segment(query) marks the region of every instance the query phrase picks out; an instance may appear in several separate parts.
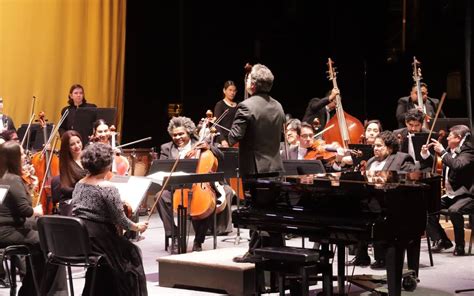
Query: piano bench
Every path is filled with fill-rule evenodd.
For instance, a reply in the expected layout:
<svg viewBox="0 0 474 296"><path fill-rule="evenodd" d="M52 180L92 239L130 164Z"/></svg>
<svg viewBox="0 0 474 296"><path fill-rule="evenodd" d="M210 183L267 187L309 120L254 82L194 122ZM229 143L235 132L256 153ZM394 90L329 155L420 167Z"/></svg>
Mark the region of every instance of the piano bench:
<svg viewBox="0 0 474 296"><path fill-rule="evenodd" d="M320 250L310 249L306 249L291 247L266 247L262 248L254 249L256 255L262 256L263 260L255 263L255 272L256 294L260 296L263 286L264 271L274 272L278 277L278 287L280 295L285 295L285 279L286 275L298 275L301 279L301 295L309 295L309 278L311 274L316 274L321 271L320 259ZM298 278L293 278L293 284Z"/></svg>

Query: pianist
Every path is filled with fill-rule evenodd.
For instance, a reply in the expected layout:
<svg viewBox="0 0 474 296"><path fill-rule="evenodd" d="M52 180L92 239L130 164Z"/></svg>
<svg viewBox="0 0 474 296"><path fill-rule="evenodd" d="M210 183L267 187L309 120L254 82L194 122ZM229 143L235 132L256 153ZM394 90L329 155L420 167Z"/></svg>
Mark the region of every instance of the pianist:
<svg viewBox="0 0 474 296"><path fill-rule="evenodd" d="M380 171L399 171L408 172L418 170L419 166L415 164L413 159L408 153L399 152L399 142L395 134L389 131L383 131L376 136L374 144L374 156L367 161L366 168L367 172ZM361 242L358 247L356 256L353 262L353 264L365 266L370 264L370 258L367 251L367 242ZM374 247L374 254L375 262L369 266L374 269L385 268L385 252L384 247L376 243ZM431 161L427 160L422 162L423 166L431 165Z"/></svg>
<svg viewBox="0 0 474 296"><path fill-rule="evenodd" d="M474 213L474 203L473 199L474 193L474 149L471 140L471 134L469 128L464 125L457 125L450 128L450 132L447 138L448 144L447 151L439 141L434 140L427 146L433 146L436 153L440 156L442 161L446 192L441 201L441 209L449 209L450 219L453 225L455 242L456 246L453 253L456 256L460 256L465 255L464 228L464 223L463 214L470 214ZM427 232L431 239L436 243L433 252L440 252L446 249L450 249L453 245L439 223L439 217L436 215L431 215L428 220Z"/></svg>

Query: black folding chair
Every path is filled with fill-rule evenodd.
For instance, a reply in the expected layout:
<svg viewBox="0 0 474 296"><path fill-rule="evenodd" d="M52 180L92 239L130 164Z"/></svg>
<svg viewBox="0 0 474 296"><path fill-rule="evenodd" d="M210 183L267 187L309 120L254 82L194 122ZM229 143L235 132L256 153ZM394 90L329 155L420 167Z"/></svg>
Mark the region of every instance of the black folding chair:
<svg viewBox="0 0 474 296"><path fill-rule="evenodd" d="M96 269L100 264L104 263L105 255L92 252L88 232L84 224L79 218L54 215L47 215L39 218L37 223L41 247L48 263L67 267L69 280L70 294L74 295L71 266L93 268L91 287L94 287L95 281ZM95 289L91 288L91 296Z"/></svg>

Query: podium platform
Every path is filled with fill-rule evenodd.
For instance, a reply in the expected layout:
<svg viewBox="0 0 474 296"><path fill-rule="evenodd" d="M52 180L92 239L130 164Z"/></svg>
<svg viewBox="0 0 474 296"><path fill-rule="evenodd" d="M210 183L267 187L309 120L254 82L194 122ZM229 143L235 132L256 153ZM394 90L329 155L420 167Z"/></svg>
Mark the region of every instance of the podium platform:
<svg viewBox="0 0 474 296"><path fill-rule="evenodd" d="M206 251L180 254L161 257L157 259L159 267L159 286L164 287L170 287L196 289L206 289L224 292L230 295L250 295L254 294L255 284L255 272L253 263L235 263L231 260L237 256L242 256L249 248L237 247L235 248L225 248Z"/></svg>

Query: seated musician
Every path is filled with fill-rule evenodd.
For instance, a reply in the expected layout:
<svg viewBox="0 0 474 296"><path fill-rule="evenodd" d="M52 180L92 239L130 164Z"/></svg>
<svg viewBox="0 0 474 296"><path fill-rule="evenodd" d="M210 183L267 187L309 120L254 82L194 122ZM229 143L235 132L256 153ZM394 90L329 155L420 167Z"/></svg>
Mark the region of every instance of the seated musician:
<svg viewBox="0 0 474 296"><path fill-rule="evenodd" d="M86 171L84 169L80 160L80 156L83 148L81 136L77 131L72 130L68 130L61 136L61 147L59 153L59 176L53 177L52 181L53 197L53 202L59 202L59 212L61 215L70 216L72 215L72 209L71 204L72 194L75 184L86 175Z"/></svg>
<svg viewBox="0 0 474 296"><path fill-rule="evenodd" d="M392 131L398 138L400 142L400 151L406 153L410 154L415 161L417 159L415 154L416 152L412 140L413 134L423 132L429 133L429 130L423 128L423 124L424 116L422 112L417 109L412 109L405 113L405 123L406 127ZM426 168L431 170L431 165Z"/></svg>
<svg viewBox="0 0 474 296"><path fill-rule="evenodd" d="M321 127L324 128L331 117L332 113L336 112L335 111L336 103L336 98L339 93L339 89L334 88L326 94L325 98L314 98L310 100L306 108L302 121L310 124L314 124L313 123L316 117L317 118Z"/></svg>
<svg viewBox="0 0 474 296"><path fill-rule="evenodd" d="M448 142L447 151L441 143L433 139L429 146L433 146L436 153L440 156L442 160L446 191L441 200L441 208L449 210L450 219L453 225L455 243L456 245L453 254L457 256L465 255L464 226L463 214L472 214L474 211L474 150L471 139L471 133L468 126L463 125L457 125L450 128L450 132L447 138ZM453 245L439 223L439 217L436 215L431 215L428 220L427 233L435 243L434 252L440 252L446 249L450 249Z"/></svg>
<svg viewBox="0 0 474 296"><path fill-rule="evenodd" d="M96 273L95 286L91 287L92 277L92 269L87 271L83 295L89 295L92 289L95 295L147 295L146 280L142 262L141 253L138 247L117 232L116 225L133 231L144 232L148 226L148 222L140 222L136 223L127 218L124 212L123 205L118 189L111 183L105 180L106 175L110 172L112 161L112 150L109 145L101 143L90 143L81 154L81 164L89 173L77 183L74 189L72 198L73 216L80 218L85 224L91 239L92 249L106 255L108 264L99 266Z"/></svg>
<svg viewBox="0 0 474 296"><path fill-rule="evenodd" d="M298 119L294 118L290 118L285 124L285 141L287 142L281 142L280 145L280 154L282 157L282 159L294 159L292 158L286 157L287 153L291 148L299 146L299 136L298 132L301 126L301 121Z"/></svg>
<svg viewBox="0 0 474 296"><path fill-rule="evenodd" d="M367 171L403 171L408 172L416 170L419 168L415 163L412 157L408 153L399 152L399 142L397 137L391 131L384 131L375 136L374 149L374 156L367 161L366 168ZM367 246L366 242L362 242L358 247L356 258L354 264L361 265L370 265L370 258L367 252ZM377 244L375 244L374 252L375 262L370 266L373 268L385 268L385 252L383 248ZM422 162L425 166L430 164L430 161Z"/></svg>
<svg viewBox="0 0 474 296"><path fill-rule="evenodd" d="M162 145L160 149L160 155L159 159L195 158L197 154L197 149L210 149L218 159L223 159L223 154L219 149L205 142L199 143L195 136L196 126L188 117L173 117L170 121L168 127L168 133L173 140ZM173 227L176 231L173 216L172 194L169 190L164 190L158 204L158 212L163 222L166 236L171 236L173 232ZM201 251L205 236L212 220L212 215L204 219L198 220L193 219L192 222L195 232L194 244L192 250L195 251ZM231 218L227 210L216 216L218 225L228 225ZM226 196L230 206L228 195L230 195L230 201L232 197L232 191L227 189ZM172 246L172 248L177 249L177 246ZM228 221L222 222L223 218ZM222 216L224 213L227 217Z"/></svg>
<svg viewBox="0 0 474 296"><path fill-rule="evenodd" d="M21 146L13 140L0 145L0 178L3 183L10 186L9 190L4 200L0 205L0 249L12 245L24 244L28 246L32 255L34 270L37 282L40 286L41 291L36 291L33 279L32 271L28 264L18 295L45 295L49 292L51 294L62 291L61 287L64 287L66 279L64 274L58 273L57 266L49 264L45 266L44 256L41 250L38 232L34 229L36 220L29 220L30 217L37 217L43 215L43 211L42 204L32 208L32 199L22 178L22 163L24 156L21 151Z"/></svg>
<svg viewBox="0 0 474 296"><path fill-rule="evenodd" d="M398 101L396 112L396 117L399 124L399 128L403 128L405 124L405 119L406 113L410 110L414 109L417 110L422 108L416 105L418 100L416 83L412 87L412 88L409 96L401 97ZM428 97L428 88L427 84L422 82L421 85L421 92L425 108L428 116L434 117L440 101L434 98ZM442 110L438 117L445 117L445 116Z"/></svg>
<svg viewBox="0 0 474 296"><path fill-rule="evenodd" d="M289 159L305 160L323 159L327 171L340 171L342 167L347 166L352 164L352 159L350 155L346 156L343 151L337 148L340 148L339 144L335 143L328 145L322 140L317 140L314 138L315 134L313 126L305 122L304 121L296 131L299 139L299 145L290 147L288 151L288 155ZM325 151L327 146L338 150L337 153ZM282 155L282 159L286 159L286 155Z"/></svg>

